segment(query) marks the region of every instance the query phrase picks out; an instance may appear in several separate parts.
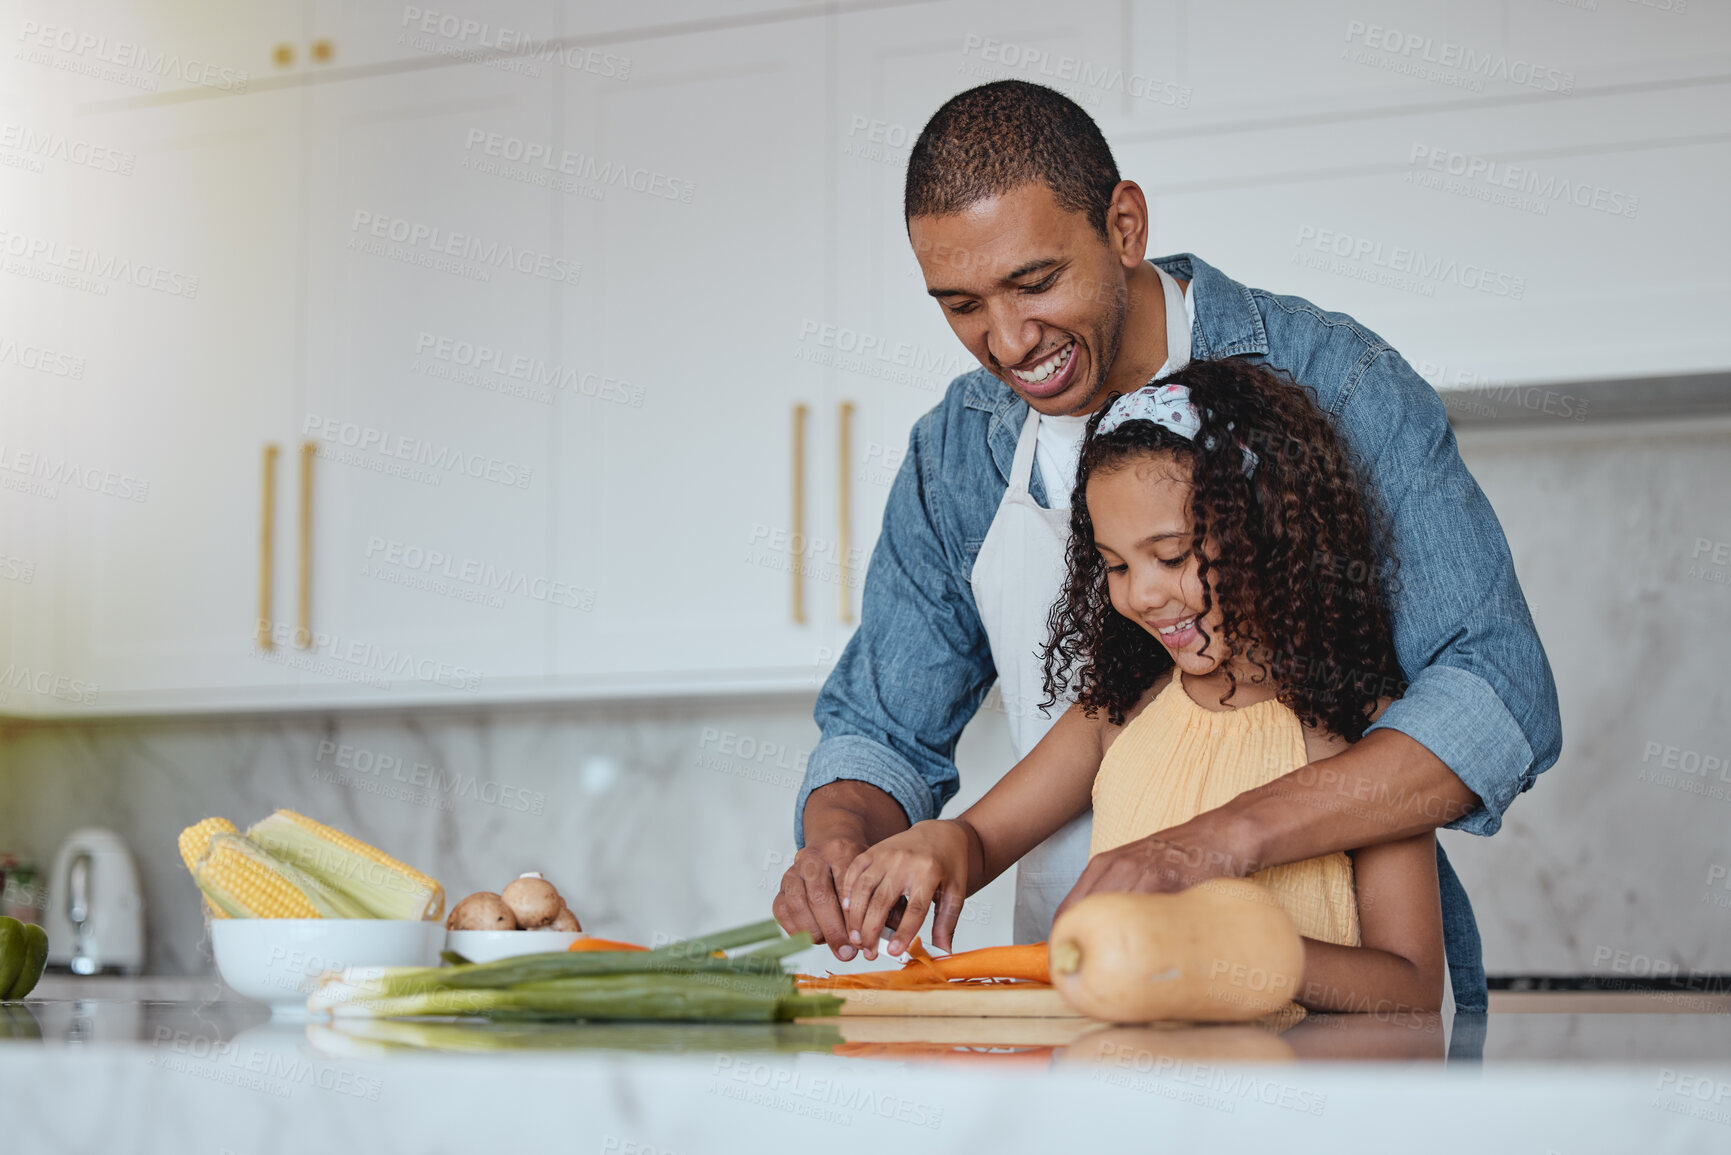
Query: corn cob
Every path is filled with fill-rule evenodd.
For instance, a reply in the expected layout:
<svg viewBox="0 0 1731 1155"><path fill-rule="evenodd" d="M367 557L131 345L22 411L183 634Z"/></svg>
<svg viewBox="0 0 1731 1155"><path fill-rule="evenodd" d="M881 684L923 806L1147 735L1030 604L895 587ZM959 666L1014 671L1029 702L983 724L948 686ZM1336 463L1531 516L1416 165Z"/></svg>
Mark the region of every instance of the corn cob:
<svg viewBox="0 0 1731 1155"><path fill-rule="evenodd" d="M181 831L178 841L178 848L188 870L196 876L196 863L204 853L212 837L218 833L237 833L237 829L231 821L222 817L210 817ZM203 904L208 914L214 918L228 918L228 914L206 898Z"/></svg>
<svg viewBox="0 0 1731 1155"><path fill-rule="evenodd" d="M352 836L288 810L279 810L249 828L247 837L281 860L318 879L328 890L346 897L372 917L415 920L442 920L445 900L441 884Z"/></svg>
<svg viewBox="0 0 1731 1155"><path fill-rule="evenodd" d="M346 896L330 891L318 880L287 863L280 861L242 835L219 832L212 836L206 850L193 866L194 879L211 903L232 918L366 918L370 915Z"/></svg>
<svg viewBox="0 0 1731 1155"><path fill-rule="evenodd" d="M238 833L237 829L231 821L222 817L210 817L181 831L178 841L178 848L188 870L192 871L207 847L211 837L218 833Z"/></svg>

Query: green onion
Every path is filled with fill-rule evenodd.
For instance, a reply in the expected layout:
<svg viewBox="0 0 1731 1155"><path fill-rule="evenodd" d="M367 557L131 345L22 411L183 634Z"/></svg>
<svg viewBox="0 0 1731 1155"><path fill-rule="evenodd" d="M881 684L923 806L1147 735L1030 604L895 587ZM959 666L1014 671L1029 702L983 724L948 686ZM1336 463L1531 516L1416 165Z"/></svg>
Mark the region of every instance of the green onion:
<svg viewBox="0 0 1731 1155"><path fill-rule="evenodd" d="M477 1015L493 1019L516 1020L588 1018L609 1020L658 1019L771 1022L825 1013L829 1002L839 1006L840 999L797 995L791 977L776 984L694 983L686 976L654 974L596 976L508 989L445 989L392 998L364 999L335 1005L330 1009L335 1018Z"/></svg>
<svg viewBox="0 0 1731 1155"><path fill-rule="evenodd" d="M648 951L556 952L510 958L491 963L425 968L354 968L326 976L308 1000L308 1009L344 1019L438 1016L472 1016L515 1021L576 1019L770 1022L837 1014L842 1000L833 995L802 995L781 960L811 945L809 934L784 937L773 919ZM716 952L763 942L774 941L732 958Z"/></svg>

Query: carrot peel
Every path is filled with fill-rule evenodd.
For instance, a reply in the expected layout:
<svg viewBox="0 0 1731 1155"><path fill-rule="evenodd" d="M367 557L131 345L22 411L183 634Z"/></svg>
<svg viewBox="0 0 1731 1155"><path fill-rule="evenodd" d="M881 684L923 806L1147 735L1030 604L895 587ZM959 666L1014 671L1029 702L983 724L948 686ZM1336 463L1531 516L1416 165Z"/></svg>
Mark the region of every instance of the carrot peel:
<svg viewBox="0 0 1731 1155"><path fill-rule="evenodd" d="M969 985L986 985L1007 981L1050 983L1046 943L981 948L940 957L932 956L917 937L908 947L909 960L899 969L819 977L806 975L797 976L803 989L914 989Z"/></svg>

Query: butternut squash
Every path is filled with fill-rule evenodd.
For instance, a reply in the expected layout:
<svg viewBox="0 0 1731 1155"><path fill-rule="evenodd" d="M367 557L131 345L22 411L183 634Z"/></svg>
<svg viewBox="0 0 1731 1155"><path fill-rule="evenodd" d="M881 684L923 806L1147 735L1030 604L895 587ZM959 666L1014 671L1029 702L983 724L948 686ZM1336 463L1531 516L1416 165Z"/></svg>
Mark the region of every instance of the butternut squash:
<svg viewBox="0 0 1731 1155"><path fill-rule="evenodd" d="M1299 990L1303 972L1303 945L1292 920L1262 885L1245 879L1214 879L1175 894L1098 893L1087 897L1065 912L1054 925L1048 948L1050 979L1068 1004L1085 1015L1108 1022L1142 1023L1160 1020L1223 1022L1252 1020L1286 1006Z"/></svg>

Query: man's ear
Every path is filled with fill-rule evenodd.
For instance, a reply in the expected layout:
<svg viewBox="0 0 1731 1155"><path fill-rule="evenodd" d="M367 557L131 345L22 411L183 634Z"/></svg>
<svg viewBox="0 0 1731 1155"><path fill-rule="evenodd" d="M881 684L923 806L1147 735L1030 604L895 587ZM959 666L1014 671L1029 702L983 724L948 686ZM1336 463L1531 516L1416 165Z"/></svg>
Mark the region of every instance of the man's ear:
<svg viewBox="0 0 1731 1155"><path fill-rule="evenodd" d="M1106 211L1107 242L1122 265L1128 269L1137 267L1145 261L1149 237L1149 216L1145 194L1134 181L1125 180L1116 185Z"/></svg>

